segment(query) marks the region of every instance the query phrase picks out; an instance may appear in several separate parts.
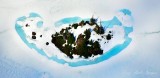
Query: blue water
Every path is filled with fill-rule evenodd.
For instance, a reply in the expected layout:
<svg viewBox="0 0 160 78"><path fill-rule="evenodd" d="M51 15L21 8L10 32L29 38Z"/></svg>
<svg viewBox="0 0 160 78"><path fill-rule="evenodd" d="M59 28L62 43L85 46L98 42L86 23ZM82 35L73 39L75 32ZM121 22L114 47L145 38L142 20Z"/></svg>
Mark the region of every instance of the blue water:
<svg viewBox="0 0 160 78"><path fill-rule="evenodd" d="M37 27L40 28L43 26L43 21L38 21L37 23Z"/></svg>
<svg viewBox="0 0 160 78"><path fill-rule="evenodd" d="M53 25L56 26L60 26L64 24L70 24L78 22L79 22L83 19L80 17L67 17L69 18L64 18L58 21Z"/></svg>
<svg viewBox="0 0 160 78"><path fill-rule="evenodd" d="M28 18L25 16L23 16L19 18L18 17L17 21L24 21Z"/></svg>
<svg viewBox="0 0 160 78"><path fill-rule="evenodd" d="M107 21L101 21L102 26L106 29L109 28L111 28L115 25L121 26L123 24L117 19L119 18L115 17L111 20Z"/></svg>
<svg viewBox="0 0 160 78"><path fill-rule="evenodd" d="M131 11L127 9L121 9L120 12L122 12L126 15L132 16L131 15Z"/></svg>
<svg viewBox="0 0 160 78"><path fill-rule="evenodd" d="M24 16L19 18L18 18L15 25L15 28L18 34L23 41L29 48L34 49L39 53L44 56L48 58L50 60L56 61L58 63L63 64L67 63L70 66L74 67L87 65L96 64L103 61L108 59L114 56L119 53L124 49L131 43L132 39L128 37L128 34L132 32L133 32L133 27L124 27L125 31L125 39L124 43L120 44L118 44L108 51L104 53L104 54L97 58L93 60L89 61L85 60L74 62L68 62L63 59L58 59L56 56L48 57L44 51L36 46L35 44L31 43L28 42L26 38L26 34L24 32L22 28L23 27L19 25L18 26L17 21L23 21L27 18ZM70 24L72 23L81 21L82 19L83 18L77 17L72 17L68 18L65 18L61 20L56 22L55 24L56 26L60 26L64 24ZM118 17L114 17L112 20L106 21L102 21L102 26L105 28L111 28L115 25L120 25L121 27L122 23L116 18ZM32 14L32 12L29 17L39 17L41 16L35 13ZM124 11L122 12L126 14L130 13L129 14L130 14L132 13L127 12L129 11ZM40 24L40 27L43 26L43 20ZM83 20L88 20L90 19L86 18L84 19ZM37 24L38 26L38 23Z"/></svg>
<svg viewBox="0 0 160 78"><path fill-rule="evenodd" d="M54 23L54 25L55 27L60 26L64 24L71 24L82 21L82 20L87 21L91 20L89 19L91 18L86 18L82 19L81 17L66 17L68 18L64 18Z"/></svg>
<svg viewBox="0 0 160 78"><path fill-rule="evenodd" d="M33 12L29 14L29 17L40 17L40 18L42 17L38 14Z"/></svg>

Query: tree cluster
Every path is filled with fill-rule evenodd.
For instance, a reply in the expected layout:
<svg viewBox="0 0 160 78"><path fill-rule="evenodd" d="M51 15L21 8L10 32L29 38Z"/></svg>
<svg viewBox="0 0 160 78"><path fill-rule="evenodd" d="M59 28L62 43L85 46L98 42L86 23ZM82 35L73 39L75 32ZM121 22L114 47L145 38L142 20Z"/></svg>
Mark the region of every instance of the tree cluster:
<svg viewBox="0 0 160 78"><path fill-rule="evenodd" d="M77 23L75 23L71 25L68 27L61 29L61 31L59 32L57 32L51 36L52 38L51 42L57 47L64 53L69 57L72 59L73 58L73 54L78 55L81 57L83 56L83 57L87 58L95 55L102 54L103 54L103 50L101 50L100 45L98 41L93 42L92 40L89 40L91 34L91 30L89 29L87 29L85 30L83 36L81 33L78 37L76 41L75 42L75 38L73 34L74 33L72 33L68 31L72 28L77 29L78 26L86 26L84 25L89 24L91 26L96 25L96 28L95 26L94 31L98 34L103 34L104 32L104 31L103 27L98 25L96 21L96 19L92 18L91 17L90 21L86 21L82 20L81 22ZM71 46L74 45L75 45L75 47Z"/></svg>

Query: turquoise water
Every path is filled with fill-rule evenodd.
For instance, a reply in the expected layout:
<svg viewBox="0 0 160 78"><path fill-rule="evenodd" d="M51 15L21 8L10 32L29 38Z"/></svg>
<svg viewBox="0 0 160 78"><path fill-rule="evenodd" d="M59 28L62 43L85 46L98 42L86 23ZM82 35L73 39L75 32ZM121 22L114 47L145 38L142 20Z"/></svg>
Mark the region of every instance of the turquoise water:
<svg viewBox="0 0 160 78"><path fill-rule="evenodd" d="M122 12L126 15L132 16L131 15L131 11L127 9L121 9L120 12Z"/></svg>
<svg viewBox="0 0 160 78"><path fill-rule="evenodd" d="M108 51L99 57L93 60L89 61L85 60L74 62L68 62L63 59L58 59L56 56L48 57L42 49L38 48L35 44L31 43L28 42L26 38L26 34L24 32L22 28L23 27L19 25L18 26L17 21L23 21L28 17L23 16L23 17L18 18L15 25L15 28L18 34L23 41L29 48L34 49L39 53L44 56L48 58L50 60L56 61L58 63L63 64L67 63L69 66L74 67L87 65L96 64L103 61L108 59L116 55L122 51L124 49L131 43L132 39L128 37L128 34L132 32L133 32L133 27L124 27L125 31L125 40L122 44L118 44ZM72 17L70 18L65 18L61 20L56 22L55 24L56 26L60 26L64 24L68 24L81 21L82 19L83 18L77 17ZM122 23L116 18L118 17L114 17L112 20L106 21L102 21L102 26L104 26L106 28L111 28L115 25L122 25ZM32 12L29 17L39 17L41 16L35 13L32 14ZM43 20L40 24L40 27L44 26L43 25ZM123 11L123 13L129 14L128 13L129 9L128 11ZM83 19L85 20L90 20L87 18ZM38 26L38 23L37 24Z"/></svg>
<svg viewBox="0 0 160 78"><path fill-rule="evenodd" d="M118 25L121 26L122 24L118 19L117 17L113 17L113 19L108 21L101 21L102 26L106 29L108 28L112 28L114 25Z"/></svg>
<svg viewBox="0 0 160 78"><path fill-rule="evenodd" d="M37 23L37 27L40 28L43 26L43 21L38 21Z"/></svg>
<svg viewBox="0 0 160 78"><path fill-rule="evenodd" d="M60 26L64 24L71 24L77 22L79 22L83 19L80 17L66 17L68 18L64 18L58 21L53 25L56 26Z"/></svg>
<svg viewBox="0 0 160 78"><path fill-rule="evenodd" d="M70 24L78 22L82 21L80 20L89 21L90 19L91 18L86 18L82 19L81 17L66 17L68 18L64 18L54 23L54 26L57 26L55 27L60 26L64 24Z"/></svg>
<svg viewBox="0 0 160 78"><path fill-rule="evenodd" d="M42 17L38 14L33 12L29 14L29 17L40 17L40 18Z"/></svg>

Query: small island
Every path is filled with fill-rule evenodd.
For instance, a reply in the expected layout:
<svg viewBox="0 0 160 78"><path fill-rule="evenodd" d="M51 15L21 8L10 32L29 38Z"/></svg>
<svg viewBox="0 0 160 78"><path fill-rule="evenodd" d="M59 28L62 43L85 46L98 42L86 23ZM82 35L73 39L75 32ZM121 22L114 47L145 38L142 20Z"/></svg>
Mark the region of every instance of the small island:
<svg viewBox="0 0 160 78"><path fill-rule="evenodd" d="M82 56L87 59L89 57L93 57L97 55L102 55L103 53L103 49L101 49L101 46L99 42L98 41L102 39L98 39L97 41L94 41L88 38L92 37L91 36L91 32L96 32L96 34L101 35L103 35L100 37L104 38L105 36L105 39L109 40L111 39L113 35L108 34L108 35L103 34L105 33L105 31L103 27L102 27L101 22L99 26L97 22L97 21L98 20L92 17L89 21L85 21L83 20L78 23L74 23L65 28L63 28L59 31L61 32L57 32L51 36L52 38L51 42L60 50L64 53L70 58L72 59L74 58L73 55L79 55L79 57L83 57ZM74 28L75 31L78 27L83 27L86 26L94 27L93 29L89 28L84 31L83 33L79 34L77 38L73 35L75 34L71 32ZM111 32L112 31L108 32L111 33Z"/></svg>

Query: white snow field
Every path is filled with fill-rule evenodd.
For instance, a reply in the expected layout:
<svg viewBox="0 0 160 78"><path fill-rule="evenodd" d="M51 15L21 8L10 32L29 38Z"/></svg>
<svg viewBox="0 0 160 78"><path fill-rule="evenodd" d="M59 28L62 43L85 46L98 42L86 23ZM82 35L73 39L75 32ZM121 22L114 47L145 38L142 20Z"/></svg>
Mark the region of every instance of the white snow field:
<svg viewBox="0 0 160 78"><path fill-rule="evenodd" d="M76 78L134 78L160 78L160 61L159 63L160 55L160 47L159 49L160 44L159 39L160 41L160 24L159 20L160 16L160 9L159 0L118 0L13 0L0 0L0 78ZM112 57L108 59L95 64L86 65L75 67L73 67L66 63L64 64L57 63L56 61L50 60L46 57L42 55L35 50L28 47L23 41L17 33L15 29L16 19L22 16L27 15L32 12L37 13L43 18L43 26L46 26L46 30L52 30L51 28L55 25L54 23L63 18L68 17L78 16L82 18L90 17L94 15L102 20L111 20L116 14L118 18L121 21L123 26L129 27L133 24L133 33L129 34L133 41L124 49L119 53ZM118 12L122 9L128 9L132 12L132 16L134 17L134 23L129 21L133 19L129 19L126 17L120 17L124 15ZM120 29L115 26L115 30ZM123 32L122 30L118 32Z"/></svg>

